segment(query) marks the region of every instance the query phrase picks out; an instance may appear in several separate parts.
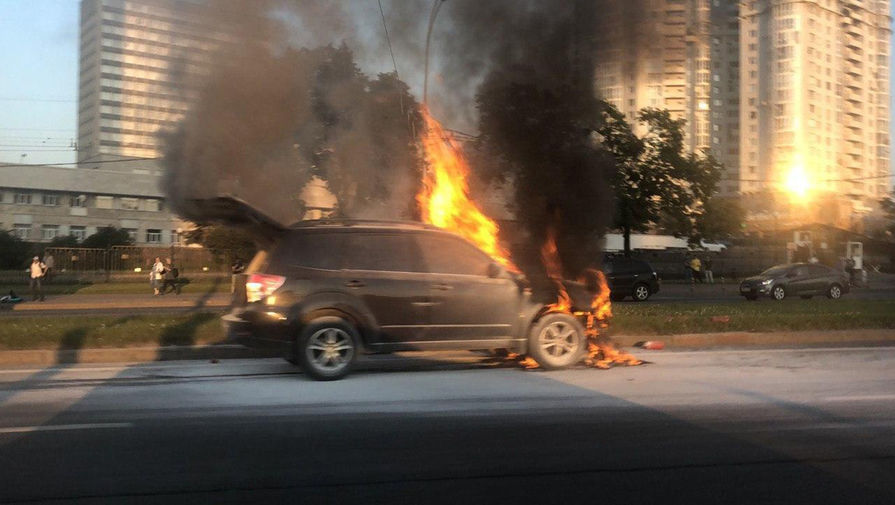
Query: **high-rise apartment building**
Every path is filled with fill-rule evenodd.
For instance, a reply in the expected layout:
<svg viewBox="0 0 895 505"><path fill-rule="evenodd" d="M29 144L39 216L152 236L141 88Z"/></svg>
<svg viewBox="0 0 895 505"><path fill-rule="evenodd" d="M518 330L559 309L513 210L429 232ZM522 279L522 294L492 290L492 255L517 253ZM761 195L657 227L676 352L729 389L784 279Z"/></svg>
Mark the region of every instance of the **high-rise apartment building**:
<svg viewBox="0 0 895 505"><path fill-rule="evenodd" d="M209 27L209 8L202 0L81 0L80 39L78 157L80 162L133 157L153 158L160 155L157 131L174 126L186 111L190 97L189 77L206 72L210 55L226 38L219 26Z"/></svg>
<svg viewBox="0 0 895 505"><path fill-rule="evenodd" d="M597 47L597 66L595 80L597 93L624 113L629 121L633 121L639 110L645 107L668 109L674 117L686 119L685 139L689 150L696 151L711 147L710 108L710 11L709 0L646 0L648 8L644 11L639 10L637 2L612 2L612 10L603 13L597 31L604 42Z"/></svg>
<svg viewBox="0 0 895 505"><path fill-rule="evenodd" d="M741 3L740 46L740 170L741 190L746 193L784 188L834 196L842 209L835 224L846 225L867 209L869 203L882 197L887 191L889 173L889 84L890 0L746 0Z"/></svg>
<svg viewBox="0 0 895 505"><path fill-rule="evenodd" d="M713 0L711 8L711 46L710 53L711 69L710 118L712 141L712 152L725 168L719 187L720 194L724 196L737 195L740 189L740 95L740 71L739 18L739 0Z"/></svg>

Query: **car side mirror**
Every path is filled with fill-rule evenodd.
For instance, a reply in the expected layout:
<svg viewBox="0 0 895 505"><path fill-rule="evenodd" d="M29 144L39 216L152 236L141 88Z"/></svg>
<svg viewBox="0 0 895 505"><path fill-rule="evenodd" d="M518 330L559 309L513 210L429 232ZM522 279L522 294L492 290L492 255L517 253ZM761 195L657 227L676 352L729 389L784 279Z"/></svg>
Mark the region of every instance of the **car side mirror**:
<svg viewBox="0 0 895 505"><path fill-rule="evenodd" d="M502 272L502 268L496 263L490 263L487 268L487 277L492 278L498 278Z"/></svg>

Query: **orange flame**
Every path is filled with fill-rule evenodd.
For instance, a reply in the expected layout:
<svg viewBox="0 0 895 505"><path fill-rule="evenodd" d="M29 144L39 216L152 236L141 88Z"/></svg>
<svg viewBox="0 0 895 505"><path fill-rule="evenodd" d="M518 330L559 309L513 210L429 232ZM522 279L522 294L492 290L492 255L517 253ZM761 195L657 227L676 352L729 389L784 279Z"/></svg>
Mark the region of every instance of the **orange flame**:
<svg viewBox="0 0 895 505"><path fill-rule="evenodd" d="M427 108L423 106L421 111L426 123L426 130L422 137L422 142L428 167L423 180L423 187L416 199L420 205L423 222L455 232L472 242L506 268L515 272L519 271L509 258L509 254L500 244L498 238L499 227L496 222L487 217L470 198L467 177L470 171L467 163L462 154L462 149L450 133L445 132L440 123L432 117Z"/></svg>
<svg viewBox="0 0 895 505"><path fill-rule="evenodd" d="M554 231L551 226L547 231L547 237L541 249L541 257L547 271L548 276L557 288L557 301L547 307L549 312L564 312L569 313L571 309L571 300L563 283L562 265L558 253L558 249L556 244Z"/></svg>

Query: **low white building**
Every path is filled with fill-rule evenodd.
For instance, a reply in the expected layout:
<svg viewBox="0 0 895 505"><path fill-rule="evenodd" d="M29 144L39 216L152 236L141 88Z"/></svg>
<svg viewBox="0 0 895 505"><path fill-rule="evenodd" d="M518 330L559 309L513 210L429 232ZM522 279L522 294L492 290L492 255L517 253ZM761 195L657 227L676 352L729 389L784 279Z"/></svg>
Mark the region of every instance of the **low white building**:
<svg viewBox="0 0 895 505"><path fill-rule="evenodd" d="M0 164L0 229L9 231L23 240L46 243L58 236L70 235L82 240L101 228L110 226L127 230L137 245L167 245L180 243L180 233L190 226L167 209L160 186L162 172L157 163L147 160L94 164L87 168L6 164Z"/></svg>

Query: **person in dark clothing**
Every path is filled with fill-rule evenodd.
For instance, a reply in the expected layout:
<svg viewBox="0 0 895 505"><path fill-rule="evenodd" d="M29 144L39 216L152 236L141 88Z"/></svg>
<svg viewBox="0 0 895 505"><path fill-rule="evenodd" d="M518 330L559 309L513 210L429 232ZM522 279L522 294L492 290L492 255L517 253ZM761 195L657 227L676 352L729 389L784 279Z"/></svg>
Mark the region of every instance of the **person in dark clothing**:
<svg viewBox="0 0 895 505"><path fill-rule="evenodd" d="M176 266L173 265L171 258L166 258L165 268L161 293L163 295L167 293L169 288L174 293L179 295L181 290L180 283L178 282L179 272Z"/></svg>

